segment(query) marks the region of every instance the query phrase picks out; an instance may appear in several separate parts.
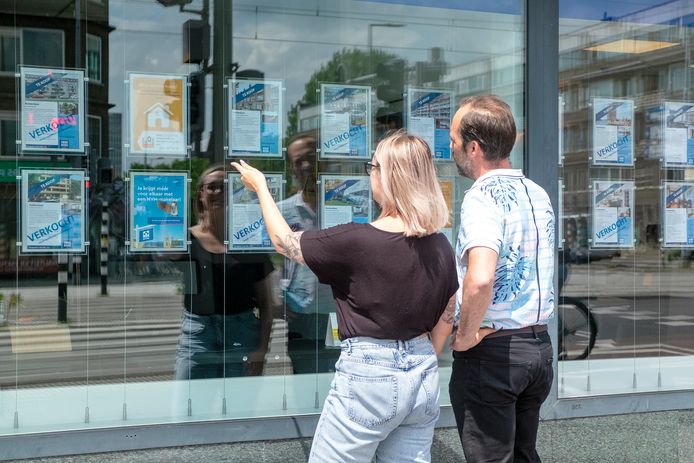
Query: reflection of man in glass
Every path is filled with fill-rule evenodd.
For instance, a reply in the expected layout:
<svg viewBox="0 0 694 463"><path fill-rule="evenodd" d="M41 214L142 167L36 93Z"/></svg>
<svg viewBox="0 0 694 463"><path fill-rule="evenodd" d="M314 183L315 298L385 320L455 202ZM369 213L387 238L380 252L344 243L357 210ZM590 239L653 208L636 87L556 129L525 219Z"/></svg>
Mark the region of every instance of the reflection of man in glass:
<svg viewBox="0 0 694 463"><path fill-rule="evenodd" d="M339 349L325 347L326 333L330 312L336 311L329 286L318 284L316 277L309 269L287 258L281 286L286 306L288 327L288 353L292 361L294 373L309 373L334 371L334 365L340 353ZM292 138L287 147L287 161L290 165L292 176L292 190L296 192L278 205L289 226L295 231L318 229L316 210L317 201L316 182L316 136L312 133L301 133Z"/></svg>

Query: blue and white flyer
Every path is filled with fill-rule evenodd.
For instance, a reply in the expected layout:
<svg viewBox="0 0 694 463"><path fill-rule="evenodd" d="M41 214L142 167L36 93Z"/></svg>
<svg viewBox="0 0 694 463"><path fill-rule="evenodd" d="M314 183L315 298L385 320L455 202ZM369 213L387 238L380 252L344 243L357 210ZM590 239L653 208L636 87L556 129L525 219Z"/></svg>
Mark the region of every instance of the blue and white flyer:
<svg viewBox="0 0 694 463"><path fill-rule="evenodd" d="M21 67L20 77L21 111L21 152L50 152L50 154L84 154L84 144L85 111L84 100L84 70L75 70Z"/></svg>
<svg viewBox="0 0 694 463"><path fill-rule="evenodd" d="M85 173L81 170L41 170L21 169L21 231L22 253L74 253L79 254L85 252Z"/></svg>
<svg viewBox="0 0 694 463"><path fill-rule="evenodd" d="M633 212L634 202L634 181L593 181L592 235L591 248L632 248L634 244Z"/></svg>
<svg viewBox="0 0 694 463"><path fill-rule="evenodd" d="M230 156L245 156L282 157L281 139L283 110L282 105L282 82L266 80L240 80L228 79L229 115L228 140L229 148L228 152Z"/></svg>
<svg viewBox="0 0 694 463"><path fill-rule="evenodd" d="M664 102L663 133L663 164L667 167L694 167L694 103L678 102Z"/></svg>
<svg viewBox="0 0 694 463"><path fill-rule="evenodd" d="M239 174L228 174L228 184L232 186L228 190L228 222L229 226L228 249L232 251L246 250L263 251L275 251L264 223L259 201L256 193L246 189L242 182ZM283 200L283 174L266 174L265 176L269 190L276 203Z"/></svg>
<svg viewBox="0 0 694 463"><path fill-rule="evenodd" d="M407 92L407 109L407 126L410 133L417 135L424 139L429 146L434 160L451 160L449 131L452 113L453 96L451 92L437 90L409 88Z"/></svg>
<svg viewBox="0 0 694 463"><path fill-rule="evenodd" d="M320 184L321 190L320 194L322 199L321 212L321 229L351 222L360 223L369 223L372 212L372 205L370 183L369 176L322 175Z"/></svg>
<svg viewBox="0 0 694 463"><path fill-rule="evenodd" d="M188 248L187 238L188 214L187 202L188 194L188 174L184 172L130 172L130 252L186 252Z"/></svg>
<svg viewBox="0 0 694 463"><path fill-rule="evenodd" d="M596 166L634 166L633 150L634 116L634 104L632 100L593 98L593 141L592 164Z"/></svg>
<svg viewBox="0 0 694 463"><path fill-rule="evenodd" d="M321 93L320 158L368 158L372 155L370 151L371 141L371 87L365 86L321 84Z"/></svg>
<svg viewBox="0 0 694 463"><path fill-rule="evenodd" d="M663 239L663 247L694 247L694 183L690 182L665 182L663 190L664 216Z"/></svg>

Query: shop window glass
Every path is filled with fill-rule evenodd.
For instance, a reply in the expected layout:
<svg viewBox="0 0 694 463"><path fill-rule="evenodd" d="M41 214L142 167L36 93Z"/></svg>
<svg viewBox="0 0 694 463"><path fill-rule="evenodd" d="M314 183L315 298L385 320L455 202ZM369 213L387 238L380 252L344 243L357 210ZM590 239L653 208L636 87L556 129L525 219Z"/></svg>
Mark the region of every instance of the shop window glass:
<svg viewBox="0 0 694 463"><path fill-rule="evenodd" d="M452 212L451 223L443 230L452 242L456 236L460 203L471 182L460 177L447 149L450 119L462 97L495 92L510 104L521 134L525 126L525 56L524 1L469 5L445 1L243 1L107 0L83 2L77 19L71 6L45 17L45 2L30 0L1 13L18 19L9 36L21 37L21 56L10 57L11 45L0 44L8 70L21 65L71 70L78 61L87 78L102 85L85 85L82 113L88 117L84 152L64 155L46 149L18 158L10 149L22 127L10 120L0 123L2 146L12 176L0 177L0 212L10 220L7 230L0 227L0 290L8 303L4 325L0 320L0 340L13 347L0 355L0 434L105 426L320 413L340 350L333 339L334 307L329 288L320 286L308 269L288 262L260 238L248 240L243 221L258 213L227 163L241 157L266 171L287 218L299 227L322 228L346 220L369 220L379 215L362 168L386 131L406 127L427 137L436 158L436 168ZM84 172L84 253L24 253L16 233L25 213L17 168L34 168L49 176L55 170ZM354 147L334 149L328 141L342 126L325 115L331 111L363 134ZM214 252L203 252L189 227L203 226L211 215L220 227ZM78 103L72 85L65 84L57 123L69 125ZM330 203L329 190L342 182L356 185L345 204ZM77 197L80 183L53 184L49 198ZM348 112L329 107L330 98L347 89L359 96L345 102ZM519 142L511 154L514 167L523 168L525 149ZM451 353L441 355L442 386L449 380ZM438 104L417 113L416 99L434 95ZM48 112L54 106L41 96L34 104ZM221 171L202 174L212 165L222 165ZM8 111L16 111L19 103L10 99ZM442 404L449 403L443 386Z"/></svg>
<svg viewBox="0 0 694 463"><path fill-rule="evenodd" d="M694 298L692 266L694 239L692 202L694 198L694 97L692 93L692 3L687 1L626 3L621 1L587 2L578 10L573 2L560 0L560 93L569 104L562 106L564 144L560 158L563 240L559 263L560 298L558 383L560 398L687 389L694 389L694 347L690 341L694 318L691 307Z"/></svg>

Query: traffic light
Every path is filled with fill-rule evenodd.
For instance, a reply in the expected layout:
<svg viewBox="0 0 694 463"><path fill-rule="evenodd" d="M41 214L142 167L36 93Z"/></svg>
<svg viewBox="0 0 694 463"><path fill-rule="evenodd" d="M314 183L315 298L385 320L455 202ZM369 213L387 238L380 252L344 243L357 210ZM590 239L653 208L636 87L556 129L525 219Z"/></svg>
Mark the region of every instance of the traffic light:
<svg viewBox="0 0 694 463"><path fill-rule="evenodd" d="M398 58L394 58L378 64L376 72L380 82L376 89L376 94L377 98L389 104L403 100L405 64L405 60Z"/></svg>
<svg viewBox="0 0 694 463"><path fill-rule="evenodd" d="M190 86L188 90L189 124L189 131L192 140L194 134L201 134L204 130L205 108L205 73L198 71L190 73L189 80Z"/></svg>
<svg viewBox="0 0 694 463"><path fill-rule="evenodd" d="M377 109L376 120L383 126L383 130L397 129L403 127L403 97L405 77L405 63L404 59L394 58L377 65L376 72L379 82L376 88L376 94L377 98L385 103L385 105Z"/></svg>

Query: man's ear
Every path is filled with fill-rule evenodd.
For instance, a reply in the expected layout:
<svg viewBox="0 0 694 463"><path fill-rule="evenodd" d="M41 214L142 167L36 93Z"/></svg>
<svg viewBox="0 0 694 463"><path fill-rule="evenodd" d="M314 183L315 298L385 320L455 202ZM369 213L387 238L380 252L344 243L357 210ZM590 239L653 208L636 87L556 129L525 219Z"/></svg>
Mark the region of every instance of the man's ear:
<svg viewBox="0 0 694 463"><path fill-rule="evenodd" d="M476 140L472 140L467 144L470 148L470 154L473 158L477 158L482 157L483 159L483 154L481 150L481 148L479 144Z"/></svg>

